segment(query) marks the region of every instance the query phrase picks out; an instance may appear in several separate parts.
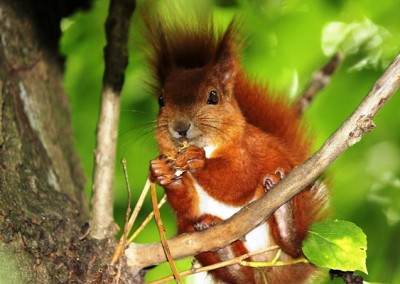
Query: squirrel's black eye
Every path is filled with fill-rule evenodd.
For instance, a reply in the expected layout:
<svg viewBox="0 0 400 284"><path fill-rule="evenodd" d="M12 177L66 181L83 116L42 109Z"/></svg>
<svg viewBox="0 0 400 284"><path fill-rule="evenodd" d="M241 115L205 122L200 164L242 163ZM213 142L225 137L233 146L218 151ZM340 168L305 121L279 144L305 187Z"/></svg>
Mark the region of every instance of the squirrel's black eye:
<svg viewBox="0 0 400 284"><path fill-rule="evenodd" d="M218 104L219 100L219 98L217 92L214 90L213 90L209 93L209 97L207 101L207 104L211 104L215 105Z"/></svg>
<svg viewBox="0 0 400 284"><path fill-rule="evenodd" d="M160 107L163 107L165 104L164 99L162 95L161 94L158 98L158 103Z"/></svg>

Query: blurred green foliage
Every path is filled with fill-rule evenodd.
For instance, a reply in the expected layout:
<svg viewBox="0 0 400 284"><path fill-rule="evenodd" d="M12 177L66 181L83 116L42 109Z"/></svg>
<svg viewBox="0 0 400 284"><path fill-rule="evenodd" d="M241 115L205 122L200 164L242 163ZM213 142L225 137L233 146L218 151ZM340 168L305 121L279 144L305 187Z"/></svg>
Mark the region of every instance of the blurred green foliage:
<svg viewBox="0 0 400 284"><path fill-rule="evenodd" d="M246 39L243 49L243 67L257 80L268 83L271 88L285 91L291 96L298 95L310 79L314 71L321 67L337 49L346 52L346 61L332 79L330 85L321 92L304 116L315 138L315 150L342 123L367 93L374 83L397 53L400 46L400 2L396 0L319 0L204 0L212 5L217 22L224 27L235 14L243 20L242 32ZM368 237L367 266L369 274L364 276L369 282L400 283L400 110L400 98L398 93L384 108L374 120L378 127L340 157L328 171L332 192L332 217L352 221L362 228ZM61 51L66 57L65 87L70 98L76 147L80 155L87 178L87 191L90 196L93 153L103 71L104 24L108 8L108 1L97 0L89 12L80 12L62 22L63 36L61 43ZM126 205L126 190L120 160L126 158L134 200L139 194L147 178L149 161L158 155L153 133L157 111L156 100L152 97L146 84L148 76L144 59L145 46L138 29L141 20L135 12L131 30L130 55L122 97L115 189L115 217L121 227ZM154 242L159 240L157 229L153 223L135 241L140 242ZM173 214L166 206L161 212L167 229L167 236L174 236L175 228ZM148 272L147 280L153 280L170 273L167 264ZM140 219L152 210L149 198L145 204ZM190 268L190 259L179 263L180 269Z"/></svg>

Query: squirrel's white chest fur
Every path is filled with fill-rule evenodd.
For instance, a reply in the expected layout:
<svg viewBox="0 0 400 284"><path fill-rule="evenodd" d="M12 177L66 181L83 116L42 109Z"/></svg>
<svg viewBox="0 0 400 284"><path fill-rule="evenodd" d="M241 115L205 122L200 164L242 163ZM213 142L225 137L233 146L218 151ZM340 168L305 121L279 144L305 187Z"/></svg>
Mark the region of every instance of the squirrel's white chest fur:
<svg viewBox="0 0 400 284"><path fill-rule="evenodd" d="M225 204L217 200L212 197L194 180L193 180L196 191L198 195L199 201L199 217L205 214L210 214L225 220L229 218L240 210L243 207L238 207ZM254 252L263 249L270 247L269 234L269 228L267 223L265 222L254 229L245 236L244 242L249 252Z"/></svg>

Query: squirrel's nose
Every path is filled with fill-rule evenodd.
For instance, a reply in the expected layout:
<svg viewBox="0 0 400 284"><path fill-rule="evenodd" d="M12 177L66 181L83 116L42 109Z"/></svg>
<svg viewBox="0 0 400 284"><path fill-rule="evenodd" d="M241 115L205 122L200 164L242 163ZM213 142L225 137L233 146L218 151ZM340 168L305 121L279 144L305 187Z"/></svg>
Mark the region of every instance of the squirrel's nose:
<svg viewBox="0 0 400 284"><path fill-rule="evenodd" d="M180 137L186 137L187 135L187 133L191 125L190 122L183 121L179 121L174 124L173 129Z"/></svg>

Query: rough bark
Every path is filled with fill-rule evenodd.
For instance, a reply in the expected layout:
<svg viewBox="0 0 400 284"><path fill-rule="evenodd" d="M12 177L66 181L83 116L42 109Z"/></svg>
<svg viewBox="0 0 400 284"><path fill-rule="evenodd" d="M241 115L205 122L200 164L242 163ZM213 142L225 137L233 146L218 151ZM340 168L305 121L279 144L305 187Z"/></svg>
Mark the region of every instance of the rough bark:
<svg viewBox="0 0 400 284"><path fill-rule="evenodd" d="M79 160L73 146L68 101L63 90L61 60L57 53L59 21L62 15L71 11L71 1L30 1L0 0L0 268L1 283L85 283L101 279L102 275L101 270L110 257L109 252L114 245L114 240L96 241L81 237L84 232L88 218L88 202L83 191L84 179ZM45 22L39 17L47 17L53 19L51 23ZM58 10L64 4L68 6L66 10Z"/></svg>

